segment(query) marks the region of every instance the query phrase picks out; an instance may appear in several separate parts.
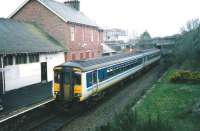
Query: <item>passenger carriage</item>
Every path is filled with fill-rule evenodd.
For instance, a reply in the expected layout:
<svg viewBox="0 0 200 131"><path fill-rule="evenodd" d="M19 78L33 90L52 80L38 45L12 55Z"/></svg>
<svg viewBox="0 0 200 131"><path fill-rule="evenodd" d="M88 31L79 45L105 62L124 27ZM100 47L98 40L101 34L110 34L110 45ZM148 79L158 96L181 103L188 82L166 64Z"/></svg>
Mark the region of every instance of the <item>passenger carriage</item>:
<svg viewBox="0 0 200 131"><path fill-rule="evenodd" d="M112 56L103 57L95 59L79 61L68 62L54 68L54 83L53 92L56 99L64 101L70 101L74 100L83 101L92 96L94 96L101 92L107 88L109 88L114 84L122 80L149 65L159 60L160 58L160 50L156 49L151 49L153 50L148 50L136 53L129 53L119 54Z"/></svg>

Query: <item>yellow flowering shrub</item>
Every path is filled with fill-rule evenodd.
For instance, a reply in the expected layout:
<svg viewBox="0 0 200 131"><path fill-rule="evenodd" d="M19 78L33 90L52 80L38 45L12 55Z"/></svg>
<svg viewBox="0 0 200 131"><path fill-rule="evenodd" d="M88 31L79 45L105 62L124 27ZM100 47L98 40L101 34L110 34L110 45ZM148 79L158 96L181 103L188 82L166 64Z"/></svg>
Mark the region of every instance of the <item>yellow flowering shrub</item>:
<svg viewBox="0 0 200 131"><path fill-rule="evenodd" d="M200 72L196 72L186 71L179 70L181 71L178 71L171 76L170 81L173 82L177 82L181 83L186 82L196 83L200 83Z"/></svg>

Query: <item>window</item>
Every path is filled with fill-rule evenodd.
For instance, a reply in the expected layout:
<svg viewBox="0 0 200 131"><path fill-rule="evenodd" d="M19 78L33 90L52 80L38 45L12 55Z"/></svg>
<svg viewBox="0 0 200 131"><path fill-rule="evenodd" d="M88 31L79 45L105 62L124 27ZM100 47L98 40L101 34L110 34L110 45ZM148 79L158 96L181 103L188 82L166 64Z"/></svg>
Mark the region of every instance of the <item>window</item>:
<svg viewBox="0 0 200 131"><path fill-rule="evenodd" d="M94 52L92 52L92 58L94 58Z"/></svg>
<svg viewBox="0 0 200 131"><path fill-rule="evenodd" d="M92 72L86 74L87 82L87 88L91 86L92 86Z"/></svg>
<svg viewBox="0 0 200 131"><path fill-rule="evenodd" d="M39 54L31 54L27 55L29 56L29 61L30 63L39 62Z"/></svg>
<svg viewBox="0 0 200 131"><path fill-rule="evenodd" d="M97 34L97 40L99 43L99 31Z"/></svg>
<svg viewBox="0 0 200 131"><path fill-rule="evenodd" d="M97 82L97 71L93 71L93 84L96 84Z"/></svg>
<svg viewBox="0 0 200 131"><path fill-rule="evenodd" d="M84 59L84 54L82 53L80 53L80 59Z"/></svg>
<svg viewBox="0 0 200 131"><path fill-rule="evenodd" d="M89 58L89 52L86 52L86 58Z"/></svg>
<svg viewBox="0 0 200 131"><path fill-rule="evenodd" d="M74 80L74 85L81 85L81 72L74 72L74 78L73 76Z"/></svg>
<svg viewBox="0 0 200 131"><path fill-rule="evenodd" d="M76 60L76 55L74 54L72 54L72 60Z"/></svg>
<svg viewBox="0 0 200 131"><path fill-rule="evenodd" d="M92 71L94 72L90 72L86 74L87 80L87 87L89 87L97 83L97 71Z"/></svg>
<svg viewBox="0 0 200 131"><path fill-rule="evenodd" d="M82 41L85 41L85 27L82 27Z"/></svg>
<svg viewBox="0 0 200 131"><path fill-rule="evenodd" d="M94 34L92 29L91 31L91 39L92 43L94 39Z"/></svg>
<svg viewBox="0 0 200 131"><path fill-rule="evenodd" d="M4 66L13 65L13 56L11 55L7 55L3 57L3 60Z"/></svg>
<svg viewBox="0 0 200 131"><path fill-rule="evenodd" d="M98 77L100 82L106 79L107 77L107 69L105 67L104 69L98 70Z"/></svg>
<svg viewBox="0 0 200 131"><path fill-rule="evenodd" d="M23 64L27 63L27 55L25 54L20 54L16 56L16 64Z"/></svg>
<svg viewBox="0 0 200 131"><path fill-rule="evenodd" d="M58 72L56 70L54 73L54 82L56 83L60 83L61 81L60 82L61 76L62 75Z"/></svg>
<svg viewBox="0 0 200 131"><path fill-rule="evenodd" d="M76 40L75 39L75 26L71 26L70 28L71 40L72 41Z"/></svg>

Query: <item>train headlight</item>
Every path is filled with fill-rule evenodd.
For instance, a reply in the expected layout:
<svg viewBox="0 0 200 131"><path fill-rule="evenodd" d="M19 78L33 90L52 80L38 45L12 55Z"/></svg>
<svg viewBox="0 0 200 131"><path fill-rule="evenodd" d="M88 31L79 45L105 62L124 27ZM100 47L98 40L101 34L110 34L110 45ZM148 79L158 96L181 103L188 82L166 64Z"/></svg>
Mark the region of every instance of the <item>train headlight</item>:
<svg viewBox="0 0 200 131"><path fill-rule="evenodd" d="M60 84L56 83L54 83L54 91L56 95L60 90Z"/></svg>
<svg viewBox="0 0 200 131"><path fill-rule="evenodd" d="M76 96L74 97L81 97L81 95L82 94L78 93L73 94Z"/></svg>

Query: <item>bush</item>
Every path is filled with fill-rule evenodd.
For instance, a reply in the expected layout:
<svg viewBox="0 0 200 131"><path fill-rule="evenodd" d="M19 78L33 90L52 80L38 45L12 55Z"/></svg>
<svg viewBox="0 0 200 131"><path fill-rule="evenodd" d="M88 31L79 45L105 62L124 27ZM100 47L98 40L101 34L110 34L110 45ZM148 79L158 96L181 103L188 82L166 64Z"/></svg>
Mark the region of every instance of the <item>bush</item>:
<svg viewBox="0 0 200 131"><path fill-rule="evenodd" d="M200 72L196 72L184 71L177 71L170 79L171 82L175 82L178 83L176 82L181 83L185 82L196 83L200 83Z"/></svg>

